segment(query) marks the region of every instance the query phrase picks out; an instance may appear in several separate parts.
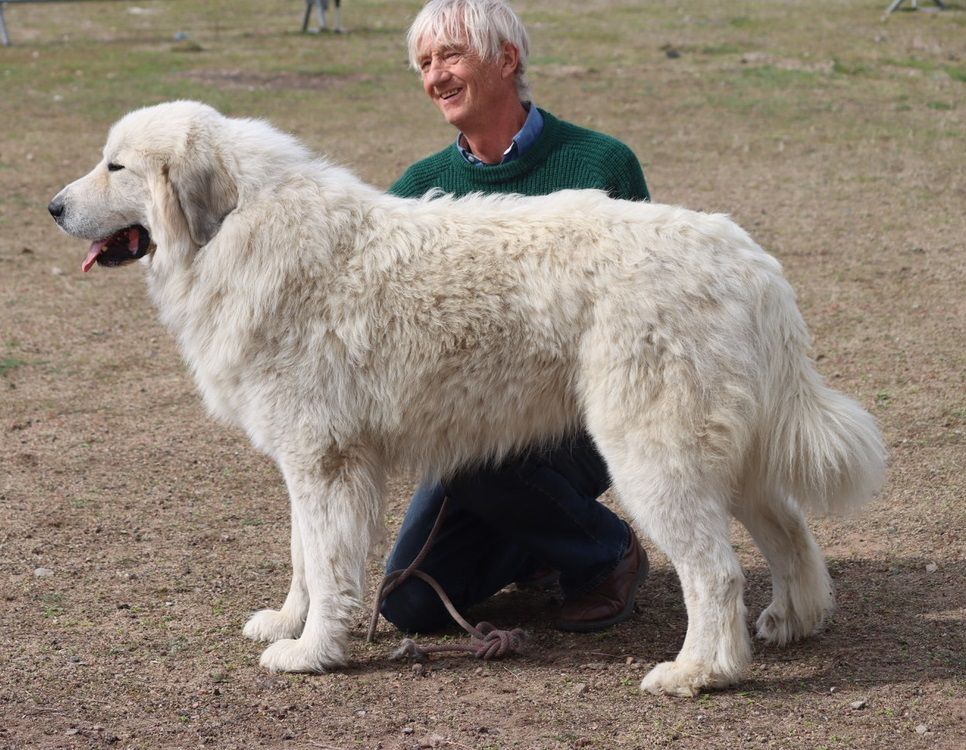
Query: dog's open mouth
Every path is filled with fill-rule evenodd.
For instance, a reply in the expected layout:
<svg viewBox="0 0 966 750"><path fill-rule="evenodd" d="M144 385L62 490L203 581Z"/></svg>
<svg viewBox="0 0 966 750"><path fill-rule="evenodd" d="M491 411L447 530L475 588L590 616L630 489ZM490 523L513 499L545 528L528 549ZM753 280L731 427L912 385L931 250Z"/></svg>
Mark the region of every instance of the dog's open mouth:
<svg viewBox="0 0 966 750"><path fill-rule="evenodd" d="M107 237L94 241L91 245L87 255L82 265L82 269L86 273L92 268L95 262L105 266L119 266L136 260L144 256L154 246L149 233L146 228L138 224L124 228Z"/></svg>

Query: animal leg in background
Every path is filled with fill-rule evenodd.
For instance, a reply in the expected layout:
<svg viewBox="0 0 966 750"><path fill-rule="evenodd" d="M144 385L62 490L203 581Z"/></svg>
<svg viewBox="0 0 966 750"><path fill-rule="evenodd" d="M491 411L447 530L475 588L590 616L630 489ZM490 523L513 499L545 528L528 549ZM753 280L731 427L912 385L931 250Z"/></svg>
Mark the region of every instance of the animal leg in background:
<svg viewBox="0 0 966 750"><path fill-rule="evenodd" d="M329 0L307 0L307 5L305 19L303 25L303 31L307 30L309 19L313 6L316 8L319 20L319 25L316 29L308 30L312 33L318 33L322 30L328 28L326 15L328 7ZM337 33L343 32L344 30L341 24L341 0L334 0L335 10L334 9L335 22L332 30Z"/></svg>

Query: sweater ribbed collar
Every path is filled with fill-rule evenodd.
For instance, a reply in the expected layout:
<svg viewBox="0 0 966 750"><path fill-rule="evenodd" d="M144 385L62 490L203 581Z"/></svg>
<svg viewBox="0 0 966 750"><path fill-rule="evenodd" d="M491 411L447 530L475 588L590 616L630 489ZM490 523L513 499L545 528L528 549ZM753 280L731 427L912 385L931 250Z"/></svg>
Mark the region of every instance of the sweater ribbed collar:
<svg viewBox="0 0 966 750"><path fill-rule="evenodd" d="M512 181L523 176L536 167L542 165L546 155L556 141L561 122L551 114L542 109L538 108L543 120L543 129L540 135L530 148L519 158L499 165L491 165L484 168L471 164L464 158L455 144L445 151L451 167L459 172L468 182L483 185L493 185Z"/></svg>

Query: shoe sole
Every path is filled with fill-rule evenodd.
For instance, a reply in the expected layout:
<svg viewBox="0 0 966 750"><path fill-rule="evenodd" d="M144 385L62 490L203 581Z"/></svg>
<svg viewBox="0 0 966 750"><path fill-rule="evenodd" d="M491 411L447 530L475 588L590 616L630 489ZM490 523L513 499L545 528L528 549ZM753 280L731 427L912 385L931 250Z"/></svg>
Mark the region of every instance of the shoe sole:
<svg viewBox="0 0 966 750"><path fill-rule="evenodd" d="M623 610L616 615L608 619L589 622L579 622L559 621L555 622L555 628L564 632L587 633L601 631L624 621L632 614L636 601L637 590L649 572L649 561L646 551L642 549L643 563L639 568L633 585L633 589Z"/></svg>

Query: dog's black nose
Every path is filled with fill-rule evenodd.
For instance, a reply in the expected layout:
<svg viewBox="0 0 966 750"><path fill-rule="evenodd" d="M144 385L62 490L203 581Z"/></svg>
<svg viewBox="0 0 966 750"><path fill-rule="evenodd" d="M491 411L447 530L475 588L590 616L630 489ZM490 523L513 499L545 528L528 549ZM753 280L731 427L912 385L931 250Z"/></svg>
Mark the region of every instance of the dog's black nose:
<svg viewBox="0 0 966 750"><path fill-rule="evenodd" d="M56 219L62 216L65 206L63 199L56 196L48 205L48 210L52 217Z"/></svg>

